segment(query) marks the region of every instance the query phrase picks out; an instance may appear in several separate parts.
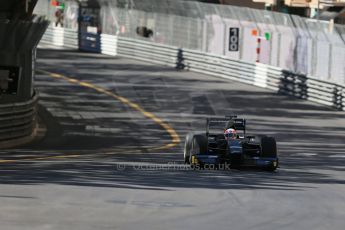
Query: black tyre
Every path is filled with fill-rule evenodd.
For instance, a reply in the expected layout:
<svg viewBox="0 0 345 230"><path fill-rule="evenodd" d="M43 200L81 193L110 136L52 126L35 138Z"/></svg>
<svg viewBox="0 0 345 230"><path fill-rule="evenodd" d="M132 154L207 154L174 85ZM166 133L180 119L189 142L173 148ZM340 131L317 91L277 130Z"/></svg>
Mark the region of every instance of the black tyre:
<svg viewBox="0 0 345 230"><path fill-rule="evenodd" d="M261 140L262 157L264 157L277 158L277 151L276 140L272 137L263 137ZM266 168L264 169L270 171L274 171L277 169L278 165L278 158L274 163Z"/></svg>
<svg viewBox="0 0 345 230"><path fill-rule="evenodd" d="M262 157L269 157L276 158L277 156L277 149L276 142L275 138L271 137L262 137L261 139L261 143Z"/></svg>
<svg viewBox="0 0 345 230"><path fill-rule="evenodd" d="M189 161L190 165L192 162L192 157L196 155L202 154L206 154L207 152L207 145L208 141L206 136L204 135L197 134L193 136L192 144Z"/></svg>
<svg viewBox="0 0 345 230"><path fill-rule="evenodd" d="M205 135L204 135L197 134L193 136L193 139L192 152L196 154L203 154L207 153L207 143L208 143L207 139Z"/></svg>
<svg viewBox="0 0 345 230"><path fill-rule="evenodd" d="M190 164L190 153L191 151L193 138L194 134L192 133L188 133L186 136L185 140L184 151L184 163L186 164Z"/></svg>

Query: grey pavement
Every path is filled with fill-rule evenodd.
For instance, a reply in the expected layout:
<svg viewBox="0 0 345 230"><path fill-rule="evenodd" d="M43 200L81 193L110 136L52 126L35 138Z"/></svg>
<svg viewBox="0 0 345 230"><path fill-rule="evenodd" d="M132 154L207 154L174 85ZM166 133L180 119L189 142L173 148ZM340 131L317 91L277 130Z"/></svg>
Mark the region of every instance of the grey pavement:
<svg viewBox="0 0 345 230"><path fill-rule="evenodd" d="M47 136L39 142L30 145L1 152L1 159L12 159L16 161L0 164L0 215L1 229L130 229L256 229L343 229L345 222L345 113L333 110L323 106L276 94L271 91L223 79L190 72L176 71L170 67L159 66L122 58L60 50L41 49L38 53L38 69L58 73L105 88L138 104L172 126L179 133L182 143L171 149L154 151L150 148L169 143L170 137L164 129L138 112L108 96L84 87L38 73L35 82L41 94L40 113L48 128ZM203 130L206 116L222 116L229 114L238 114L248 119L248 132L254 134L265 134L275 136L278 142L281 166L275 173L252 170L213 171L209 170L193 171L183 165L183 140L186 133L193 130ZM61 156L73 157L34 159L38 156Z"/></svg>

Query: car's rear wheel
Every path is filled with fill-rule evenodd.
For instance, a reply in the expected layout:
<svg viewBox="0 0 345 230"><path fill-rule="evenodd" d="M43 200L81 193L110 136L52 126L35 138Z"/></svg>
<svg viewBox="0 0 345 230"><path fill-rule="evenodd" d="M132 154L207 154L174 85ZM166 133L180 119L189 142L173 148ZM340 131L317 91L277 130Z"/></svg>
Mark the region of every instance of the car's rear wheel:
<svg viewBox="0 0 345 230"><path fill-rule="evenodd" d="M276 142L275 138L271 137L264 137L261 139L261 143L262 155L264 157L269 157L276 158L277 156L277 149Z"/></svg>

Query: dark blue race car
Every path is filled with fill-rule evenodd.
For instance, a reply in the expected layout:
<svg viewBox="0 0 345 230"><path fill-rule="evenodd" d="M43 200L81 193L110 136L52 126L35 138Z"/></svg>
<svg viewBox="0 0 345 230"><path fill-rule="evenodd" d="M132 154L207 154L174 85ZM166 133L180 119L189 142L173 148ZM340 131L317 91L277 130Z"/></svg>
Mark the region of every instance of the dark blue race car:
<svg viewBox="0 0 345 230"><path fill-rule="evenodd" d="M275 138L266 136L246 136L246 120L235 116L228 116L224 118L207 118L206 133L201 133L191 132L187 134L185 142L184 153L184 159L185 163L189 164L194 168L233 168L256 167L271 171L277 170L278 165L278 159L276 142ZM236 130L236 135L229 137L223 133L227 130Z"/></svg>

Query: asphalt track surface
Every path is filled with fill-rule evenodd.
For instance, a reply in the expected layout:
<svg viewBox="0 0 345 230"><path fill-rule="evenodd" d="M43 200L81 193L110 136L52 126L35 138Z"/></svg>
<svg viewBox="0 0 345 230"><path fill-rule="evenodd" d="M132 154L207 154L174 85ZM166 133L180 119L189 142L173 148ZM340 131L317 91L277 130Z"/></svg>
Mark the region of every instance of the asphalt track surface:
<svg viewBox="0 0 345 230"><path fill-rule="evenodd" d="M319 105L276 94L267 90L222 79L132 60L71 51L42 49L38 51L37 73L35 83L40 92L40 115L47 127L47 133L44 139L28 146L1 151L0 168L0 229L80 229L85 230L124 229L259 229L345 229L345 112L338 112ZM193 130L203 130L206 116L222 116L228 114L238 114L248 119L248 133L272 135L277 138L281 165L275 173L252 170L207 170L193 171L183 165L183 140L186 133Z"/></svg>

